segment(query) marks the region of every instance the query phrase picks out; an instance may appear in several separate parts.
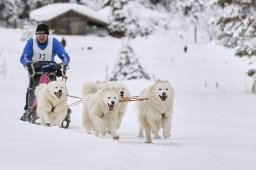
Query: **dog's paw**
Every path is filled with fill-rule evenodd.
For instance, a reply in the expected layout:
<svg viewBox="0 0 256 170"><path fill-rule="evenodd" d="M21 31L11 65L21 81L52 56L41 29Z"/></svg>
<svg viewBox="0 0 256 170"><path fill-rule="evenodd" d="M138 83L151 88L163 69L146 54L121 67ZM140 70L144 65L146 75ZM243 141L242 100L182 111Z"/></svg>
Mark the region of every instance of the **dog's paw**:
<svg viewBox="0 0 256 170"><path fill-rule="evenodd" d="M171 135L167 136L164 136L164 139L168 139L170 136Z"/></svg>
<svg viewBox="0 0 256 170"><path fill-rule="evenodd" d="M146 140L145 143L150 144L152 144L152 140Z"/></svg>
<svg viewBox="0 0 256 170"><path fill-rule="evenodd" d="M99 131L96 130L95 132L95 136L98 137L99 137Z"/></svg>
<svg viewBox="0 0 256 170"><path fill-rule="evenodd" d="M120 137L117 135L112 137L114 140L119 140Z"/></svg>
<svg viewBox="0 0 256 170"><path fill-rule="evenodd" d="M143 138L145 136L142 134L138 134L137 138L138 137Z"/></svg>
<svg viewBox="0 0 256 170"><path fill-rule="evenodd" d="M104 138L106 134L106 131L102 131L101 134Z"/></svg>
<svg viewBox="0 0 256 170"><path fill-rule="evenodd" d="M158 135L154 137L156 138L154 139L160 139L162 138Z"/></svg>
<svg viewBox="0 0 256 170"><path fill-rule="evenodd" d="M163 137L166 139L170 137L172 135L169 133L165 134L163 134Z"/></svg>

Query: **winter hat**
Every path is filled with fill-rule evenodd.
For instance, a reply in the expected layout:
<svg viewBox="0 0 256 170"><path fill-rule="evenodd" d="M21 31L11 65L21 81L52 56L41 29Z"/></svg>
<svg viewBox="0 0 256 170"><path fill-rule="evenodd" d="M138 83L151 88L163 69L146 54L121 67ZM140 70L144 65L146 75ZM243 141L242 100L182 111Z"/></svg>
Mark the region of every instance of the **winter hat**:
<svg viewBox="0 0 256 170"><path fill-rule="evenodd" d="M44 24L39 24L36 29L36 34L45 34L49 35L49 32L48 25Z"/></svg>

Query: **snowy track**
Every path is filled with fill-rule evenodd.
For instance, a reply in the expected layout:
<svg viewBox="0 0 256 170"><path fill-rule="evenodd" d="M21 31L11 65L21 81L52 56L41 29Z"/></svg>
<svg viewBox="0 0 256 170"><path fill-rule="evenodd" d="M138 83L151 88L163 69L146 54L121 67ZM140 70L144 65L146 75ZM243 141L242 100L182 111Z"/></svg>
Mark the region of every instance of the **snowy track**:
<svg viewBox="0 0 256 170"><path fill-rule="evenodd" d="M168 139L153 140L153 144L144 144L145 139L137 138L138 128L136 102L130 102L119 133L120 141L113 141L109 134L104 138L86 134L83 128L81 119L82 111L82 104L72 107L72 121L69 129L62 129L55 127L48 128L25 123L19 120L23 108L27 83L26 72L19 63L19 59L24 43L19 40L21 30L7 30L0 27L0 37L6 37L6 42L0 41L0 60L4 58L7 62L7 77L0 82L1 104L0 135L0 169L5 170L46 170L68 170L72 169L77 170L87 169L102 170L116 170L120 169L127 170L207 170L256 170L256 148L256 109L255 105L256 95L246 92L247 80L244 73L248 70L247 61L232 57L232 51L227 50L213 44L188 45L189 50L187 54L182 53L183 43L179 41L171 34L158 34L145 39L136 39L132 44L142 64L149 73L154 74L156 78L167 79L174 85L175 95L172 136ZM121 44L121 40L108 37L102 38L91 36L82 37L76 36L67 36L67 50L72 58L70 69L68 73L69 78L67 84L71 95L81 96L81 88L84 82L89 80L93 81L105 79L107 65L110 71ZM140 91L153 82L143 80L124 81L133 95L139 95ZM92 46L93 50L87 50L87 46Z"/></svg>

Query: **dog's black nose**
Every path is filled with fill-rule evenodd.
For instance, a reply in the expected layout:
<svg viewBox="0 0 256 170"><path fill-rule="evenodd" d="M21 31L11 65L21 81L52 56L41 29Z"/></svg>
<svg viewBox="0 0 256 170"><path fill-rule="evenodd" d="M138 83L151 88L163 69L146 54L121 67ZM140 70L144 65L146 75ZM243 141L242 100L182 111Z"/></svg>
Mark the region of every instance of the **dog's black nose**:
<svg viewBox="0 0 256 170"><path fill-rule="evenodd" d="M120 94L123 95L124 95L124 91L120 91Z"/></svg>
<svg viewBox="0 0 256 170"><path fill-rule="evenodd" d="M62 90L59 90L60 93L62 93Z"/></svg>
<svg viewBox="0 0 256 170"><path fill-rule="evenodd" d="M111 104L114 105L116 103L113 101L111 101Z"/></svg>
<svg viewBox="0 0 256 170"><path fill-rule="evenodd" d="M164 92L161 94L164 96L166 96L166 93Z"/></svg>

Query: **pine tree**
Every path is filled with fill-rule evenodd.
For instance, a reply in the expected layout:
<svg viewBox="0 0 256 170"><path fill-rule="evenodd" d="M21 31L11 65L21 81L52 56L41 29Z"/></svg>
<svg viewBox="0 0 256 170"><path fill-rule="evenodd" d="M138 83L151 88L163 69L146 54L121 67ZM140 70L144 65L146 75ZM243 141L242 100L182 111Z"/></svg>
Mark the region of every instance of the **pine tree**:
<svg viewBox="0 0 256 170"><path fill-rule="evenodd" d="M255 41L256 33L256 13L255 15L256 7L256 0L218 0L218 4L222 9L217 19L217 23L220 31L218 38L223 44L224 46L236 49L236 55L241 56L239 57L246 56L256 56L256 39Z"/></svg>
<svg viewBox="0 0 256 170"><path fill-rule="evenodd" d="M112 18L110 23L108 27L110 31L110 34L117 37L123 37L127 31L127 29L125 25L125 21L128 17L128 13L127 9L124 8L127 3L127 1L125 0L109 0L105 2L105 6L108 6L112 7L112 14L113 18Z"/></svg>
<svg viewBox="0 0 256 170"><path fill-rule="evenodd" d="M175 0L171 1L171 10L173 15L184 17L182 18L184 19L180 18L180 20L187 21L188 21L191 26L191 23L194 27L194 42L197 43L197 32L198 26L200 23L200 18L202 18L206 7L207 1L205 0ZM181 24L183 24L182 21Z"/></svg>
<svg viewBox="0 0 256 170"><path fill-rule="evenodd" d="M171 2L174 0L147 0L152 4L158 9L165 9L166 11L170 11L171 9Z"/></svg>
<svg viewBox="0 0 256 170"><path fill-rule="evenodd" d="M140 20L137 16L137 15L133 10L135 9L131 9L134 7L134 1L132 0L108 0L105 2L105 6L110 6L112 9L112 18L108 27L110 31L110 34L116 37L122 37L127 36L131 38L134 38L139 35L142 36L146 36L152 33L154 30L151 26L142 22L140 22Z"/></svg>
<svg viewBox="0 0 256 170"><path fill-rule="evenodd" d="M25 21L24 23L23 30L21 38L22 41L26 41L35 34L35 29L38 23L36 22L38 21Z"/></svg>
<svg viewBox="0 0 256 170"><path fill-rule="evenodd" d="M150 77L144 70L140 64L138 60L132 47L130 46L128 41L126 41L126 42L122 48L119 53L118 58L114 66L114 67L110 81L120 81L124 80L141 79L150 79Z"/></svg>
<svg viewBox="0 0 256 170"><path fill-rule="evenodd" d="M30 8L30 10L36 9L41 7L52 3L57 3L62 1L50 0L27 0ZM69 0L68 1L69 3Z"/></svg>
<svg viewBox="0 0 256 170"><path fill-rule="evenodd" d="M21 0L2 0L0 4L1 8L1 14L0 14L2 19L6 21L7 27L12 27L16 28L19 20L19 15L21 12L23 8L23 4L22 4Z"/></svg>
<svg viewBox="0 0 256 170"><path fill-rule="evenodd" d="M20 19L28 19L29 15L29 12L34 9L41 7L54 2L54 0L0 0L0 20L4 20L6 23L8 28L9 27L17 27L17 25Z"/></svg>
<svg viewBox="0 0 256 170"><path fill-rule="evenodd" d="M46 5L54 2L54 0L20 0L22 3L23 4L23 8L21 14L20 13L19 18L25 18L23 19L27 18L28 20L29 16L29 12L34 9L39 8Z"/></svg>

